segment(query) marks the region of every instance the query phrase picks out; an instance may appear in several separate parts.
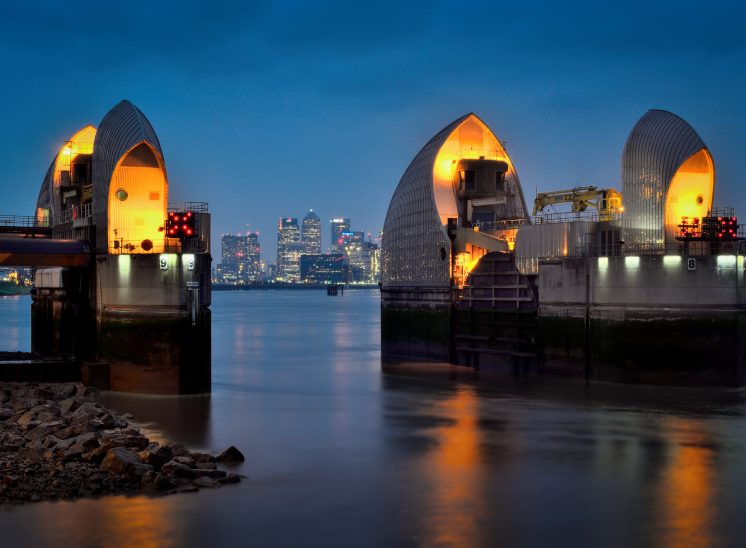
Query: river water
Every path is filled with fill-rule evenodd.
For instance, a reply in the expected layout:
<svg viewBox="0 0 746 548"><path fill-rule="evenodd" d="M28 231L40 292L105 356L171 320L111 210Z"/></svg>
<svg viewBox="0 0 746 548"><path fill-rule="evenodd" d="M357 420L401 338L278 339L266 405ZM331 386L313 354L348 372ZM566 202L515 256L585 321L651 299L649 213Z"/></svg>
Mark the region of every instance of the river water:
<svg viewBox="0 0 746 548"><path fill-rule="evenodd" d="M123 412L132 412L152 435L182 441L194 449L218 451L234 443L248 458L236 471L250 477L239 485L167 497L125 496L0 508L0 546L331 546L743 546L746 541L746 403L743 391L634 387L548 378L523 380L477 377L468 371L444 365L401 365L381 367L379 297L376 291L361 290L330 298L320 291L251 291L213 294L213 390L210 396L160 397L104 394L105 403ZM0 299L0 350L29 350L29 299L24 297Z"/></svg>

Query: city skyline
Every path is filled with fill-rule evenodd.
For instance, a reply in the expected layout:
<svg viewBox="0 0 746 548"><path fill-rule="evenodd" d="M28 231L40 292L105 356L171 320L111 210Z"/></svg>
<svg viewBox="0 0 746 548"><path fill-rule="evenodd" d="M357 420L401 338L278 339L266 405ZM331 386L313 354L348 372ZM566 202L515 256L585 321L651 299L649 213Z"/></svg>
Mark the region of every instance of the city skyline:
<svg viewBox="0 0 746 548"><path fill-rule="evenodd" d="M213 234L244 231L247 219L262 236L272 233L278 215L315 208L324 221L343 214L373 234L382 227L389 198L419 144L441 129L443 122L474 111L500 134L530 200L535 192L583 185L620 186L620 154L630 126L649 108L664 108L687 118L707 142L718 165L716 204L744 209L746 198L740 194L740 174L746 171L746 159L738 148L746 123L741 97L745 75L735 69L746 61L743 8L715 1L703 14L696 40L684 32L695 4L633 3L602 5L583 1L569 7L539 1L507 6L477 2L470 47L465 51L461 33L449 32L460 11L459 6L434 3L426 9L387 2L344 8L334 2L312 7L280 2L255 7L217 0L206 18L201 4L159 4L150 8L148 17L137 17L125 5L107 4L91 9L87 2L12 4L0 24L0 51L6 72L24 85L7 86L1 93L6 110L0 160L12 177L2 183L7 198L4 213L29 214L52 153L63 144L71 130L103 116L112 104L127 98L147 113L163 142L173 202L190 198L210 203ZM87 53L68 63L59 62L61 43ZM199 24L201 40L189 42L181 29ZM57 87L52 99L47 90L50 81L85 83ZM692 68L705 66L707 76L692 84ZM239 199L247 189L252 198Z"/></svg>
<svg viewBox="0 0 746 548"><path fill-rule="evenodd" d="M277 249L277 227L278 219L287 218L297 218L300 232L302 236L302 223L304 216L310 212L317 214L321 221L321 253L328 253L333 251L330 233L330 226L333 220L342 218L352 222L354 227L358 226L350 216L325 216L319 213L316 208L306 208L305 213L288 215L283 217L276 216L272 222L262 229L257 228L255 224L248 222L243 224L244 229L235 231L228 230L219 234L215 234L211 242L212 254L216 260L221 256L220 237L228 235L235 236L247 235L254 233L259 236L262 247L262 256L271 260L266 261L268 265L276 263ZM377 228L354 229L363 233L365 240L378 241L383 225L383 218Z"/></svg>

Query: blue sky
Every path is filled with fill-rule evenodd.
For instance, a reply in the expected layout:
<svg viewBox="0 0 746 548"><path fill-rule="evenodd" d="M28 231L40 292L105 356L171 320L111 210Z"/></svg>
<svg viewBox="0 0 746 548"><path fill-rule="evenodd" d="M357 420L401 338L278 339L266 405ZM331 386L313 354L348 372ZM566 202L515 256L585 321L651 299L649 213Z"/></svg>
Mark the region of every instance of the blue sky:
<svg viewBox="0 0 746 548"><path fill-rule="evenodd" d="M353 229L376 233L382 226L390 196L409 161L432 135L456 117L473 110L506 142L529 200L538 191L582 185L620 186L620 155L627 135L638 118L649 108L669 109L689 121L709 146L717 165L716 205L737 207L746 219L746 200L741 190L746 157L741 148L746 130L746 32L746 9L731 2L397 2L167 2L111 5L92 1L42 2L33 0L4 5L0 25L0 58L4 75L0 95L4 109L1 154L4 176L0 181L4 205L0 213L31 213L46 169L56 149L80 126L98 122L120 99L129 99L148 115L160 137L169 171L171 200L208 200L213 214L213 234L259 230L265 256L274 261L277 218L302 215L313 207L324 221L324 248L329 245L328 220L339 215L352 218Z"/></svg>

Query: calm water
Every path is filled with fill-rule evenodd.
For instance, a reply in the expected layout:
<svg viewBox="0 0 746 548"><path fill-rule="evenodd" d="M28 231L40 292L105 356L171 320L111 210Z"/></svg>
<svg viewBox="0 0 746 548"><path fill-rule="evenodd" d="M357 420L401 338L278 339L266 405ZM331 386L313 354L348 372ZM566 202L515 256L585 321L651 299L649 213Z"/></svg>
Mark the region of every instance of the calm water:
<svg viewBox="0 0 746 548"><path fill-rule="evenodd" d="M165 397L106 395L108 405L134 413L154 435L183 440L196 449L218 450L235 443L248 458L237 470L251 478L238 486L162 498L120 496L66 503L43 503L0 509L0 546L197 546L220 545L287 546L520 546L742 546L746 541L746 405L741 391L646 388L547 380L486 382L446 366L381 368L379 348L379 295L372 291L350 291L334 299L321 292L254 291L213 294L213 391L209 397ZM29 298L0 299L0 350L29 349Z"/></svg>

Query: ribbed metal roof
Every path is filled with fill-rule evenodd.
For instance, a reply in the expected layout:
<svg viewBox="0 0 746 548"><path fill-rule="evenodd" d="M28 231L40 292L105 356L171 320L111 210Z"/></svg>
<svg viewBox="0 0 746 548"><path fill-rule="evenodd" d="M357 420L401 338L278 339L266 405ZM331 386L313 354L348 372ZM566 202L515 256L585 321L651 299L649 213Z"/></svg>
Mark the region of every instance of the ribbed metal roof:
<svg viewBox="0 0 746 548"><path fill-rule="evenodd" d="M439 153L450 137L465 123L470 120L476 123L495 140L500 152L504 153L502 146L488 127L473 112L460 117L442 129L424 145L406 169L392 197L386 216L382 249L382 278L384 286L450 287L450 242L440 214L435 188L434 167ZM525 216L525 202L517 175L512 165L506 179L516 197L511 205L517 216Z"/></svg>
<svg viewBox="0 0 746 548"><path fill-rule="evenodd" d="M56 162L56 155L52 161L45 176L41 185L36 205L36 210L34 213L35 216L39 208L51 208L52 204L51 198L51 194L52 189L51 184L52 179Z"/></svg>
<svg viewBox="0 0 746 548"><path fill-rule="evenodd" d="M96 244L99 251L107 249L107 218L109 191L109 185L116 166L125 154L136 146L144 142L151 146L156 152L162 165L165 165L159 140L150 122L138 108L127 100L123 100L110 110L102 119L95 137L92 169L93 181L93 220L96 227Z"/></svg>
<svg viewBox="0 0 746 548"><path fill-rule="evenodd" d="M625 209L623 225L625 229L625 242L636 244L662 244L664 237L664 209L667 191L673 178L679 167L691 156L706 147L705 143L687 122L673 113L663 110L650 110L638 120L627 139L622 156L622 190Z"/></svg>
<svg viewBox="0 0 746 548"><path fill-rule="evenodd" d="M391 199L384 224L384 235L382 245L382 281L384 286L401 286L414 285L440 287L449 287L449 261L440 257L440 249L450 250L450 240L440 221L434 195L433 182L433 166L438 152L453 131L472 114L467 114L457 119L441 130L425 144L406 169Z"/></svg>

